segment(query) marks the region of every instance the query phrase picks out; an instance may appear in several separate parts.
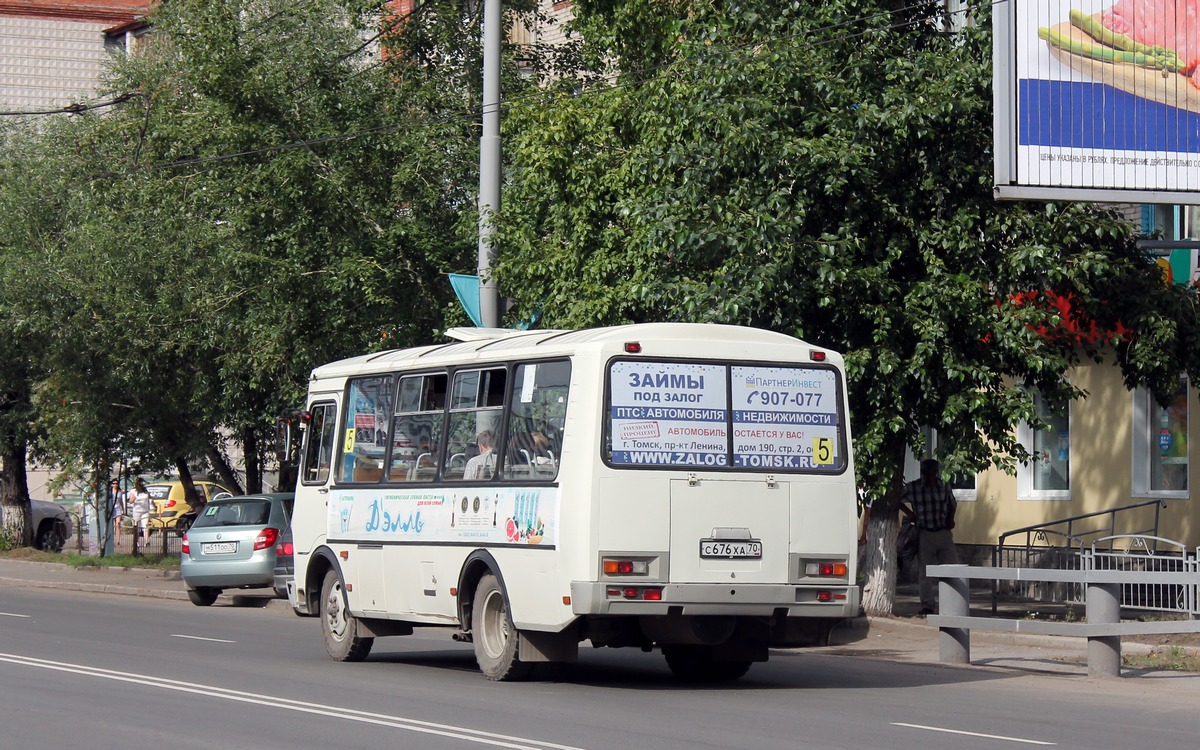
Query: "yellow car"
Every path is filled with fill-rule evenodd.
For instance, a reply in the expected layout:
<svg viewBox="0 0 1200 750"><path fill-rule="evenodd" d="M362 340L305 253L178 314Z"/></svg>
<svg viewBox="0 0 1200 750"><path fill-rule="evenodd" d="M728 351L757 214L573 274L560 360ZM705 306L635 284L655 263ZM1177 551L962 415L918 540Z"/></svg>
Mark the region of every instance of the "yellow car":
<svg viewBox="0 0 1200 750"><path fill-rule="evenodd" d="M172 529L181 534L190 527L200 509L219 493L232 494L227 488L213 482L197 481L193 483L199 500L199 507L192 507L186 499L183 483L179 481L158 481L146 484L151 500L151 510L148 522L148 526L151 531L164 528Z"/></svg>

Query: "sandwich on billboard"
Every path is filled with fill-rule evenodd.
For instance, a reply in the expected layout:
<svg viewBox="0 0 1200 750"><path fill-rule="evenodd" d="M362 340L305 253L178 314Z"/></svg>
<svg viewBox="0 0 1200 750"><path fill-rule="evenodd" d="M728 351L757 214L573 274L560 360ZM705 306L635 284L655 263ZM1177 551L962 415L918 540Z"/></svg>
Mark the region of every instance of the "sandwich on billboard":
<svg viewBox="0 0 1200 750"><path fill-rule="evenodd" d="M1200 0L1009 0L995 4L994 89L995 93L996 195L1003 199L1076 200L1147 203L1195 203L1200 189Z"/></svg>

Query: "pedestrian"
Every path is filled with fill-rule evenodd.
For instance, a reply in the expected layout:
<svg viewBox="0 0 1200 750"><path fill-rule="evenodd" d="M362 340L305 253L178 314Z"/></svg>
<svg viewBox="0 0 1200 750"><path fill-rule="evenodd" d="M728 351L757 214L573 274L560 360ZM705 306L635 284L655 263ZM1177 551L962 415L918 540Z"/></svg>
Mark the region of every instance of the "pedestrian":
<svg viewBox="0 0 1200 750"><path fill-rule="evenodd" d="M920 565L920 615L934 614L937 610L937 594L934 581L925 574L928 566L934 564L957 564L959 561L952 533L955 523L956 502L952 490L940 479L940 463L932 458L921 461L920 467L921 477L905 485L901 498L901 510L916 524L918 531L918 549L917 554Z"/></svg>
<svg viewBox="0 0 1200 750"><path fill-rule="evenodd" d="M121 545L123 536L123 525L128 511L125 500L125 494L121 491L119 479L113 479L110 483L110 489L111 503L115 537L115 542L118 547Z"/></svg>
<svg viewBox="0 0 1200 750"><path fill-rule="evenodd" d="M131 516L133 520L135 541L140 532L141 542L141 547L143 551L148 547L149 537L149 518L151 501L149 492L142 478L138 477L135 481L133 493L133 500L131 510Z"/></svg>

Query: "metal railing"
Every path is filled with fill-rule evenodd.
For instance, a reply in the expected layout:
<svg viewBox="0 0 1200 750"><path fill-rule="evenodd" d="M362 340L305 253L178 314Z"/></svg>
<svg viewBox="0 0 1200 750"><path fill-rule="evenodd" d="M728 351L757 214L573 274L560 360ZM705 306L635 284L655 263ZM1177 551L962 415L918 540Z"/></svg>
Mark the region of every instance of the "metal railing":
<svg viewBox="0 0 1200 750"><path fill-rule="evenodd" d="M1110 547L1118 539L1117 530L1118 514L1154 506L1153 524L1148 528L1129 531L1125 535L1142 536L1147 539L1157 539L1161 508L1167 507L1165 500L1154 499L1045 522L1003 532L992 552L992 567L1012 567L1063 570L1072 570L1081 568L1081 557L1088 539L1106 540ZM996 612L998 599L1002 597L1055 602L1081 602L1083 593L1076 584L1065 582L1035 581L992 581L992 612ZM1024 545L1006 545L1006 541L1024 534Z"/></svg>
<svg viewBox="0 0 1200 750"><path fill-rule="evenodd" d="M1193 619L1200 616L1200 547L1190 553L1185 545L1173 540L1130 533L1096 540L1089 550L1084 550L1081 556L1082 569L1086 571L1113 571L1191 574L1193 583L1127 583L1121 585L1119 599L1121 608L1189 614ZM1107 542L1108 550L1099 548Z"/></svg>

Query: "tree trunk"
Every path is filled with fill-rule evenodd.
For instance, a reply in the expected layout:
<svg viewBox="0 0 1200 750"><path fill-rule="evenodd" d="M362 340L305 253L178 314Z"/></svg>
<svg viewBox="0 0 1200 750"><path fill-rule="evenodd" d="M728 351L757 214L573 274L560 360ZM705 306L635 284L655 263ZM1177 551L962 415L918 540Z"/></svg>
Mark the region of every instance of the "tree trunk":
<svg viewBox="0 0 1200 750"><path fill-rule="evenodd" d="M906 448L902 441L887 450L893 468L888 491L873 504L867 526L867 542L860 554L860 570L864 578L862 597L863 609L868 616L891 616L893 612L897 579L898 561L896 541L899 526L900 498L904 483L904 459Z"/></svg>
<svg viewBox="0 0 1200 750"><path fill-rule="evenodd" d="M861 553L860 566L865 576L862 595L864 612L869 616L890 616L893 612L897 575L896 538L899 524L896 513L876 513L873 508L867 531L867 543Z"/></svg>
<svg viewBox="0 0 1200 750"><path fill-rule="evenodd" d="M35 531L32 527L32 516L26 470L26 445L24 441L2 441L8 448L0 454L0 513L3 517L3 533L11 538L18 546L27 547L33 546Z"/></svg>
<svg viewBox="0 0 1200 750"><path fill-rule="evenodd" d="M257 436L254 430L247 428L242 432L242 444L246 475L246 488L248 493L261 493L263 489L263 463Z"/></svg>
<svg viewBox="0 0 1200 750"><path fill-rule="evenodd" d="M236 495L246 494L246 490L242 486L235 472L222 453L210 444L206 450L206 455L220 478L223 485Z"/></svg>

